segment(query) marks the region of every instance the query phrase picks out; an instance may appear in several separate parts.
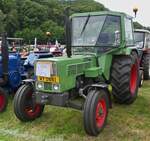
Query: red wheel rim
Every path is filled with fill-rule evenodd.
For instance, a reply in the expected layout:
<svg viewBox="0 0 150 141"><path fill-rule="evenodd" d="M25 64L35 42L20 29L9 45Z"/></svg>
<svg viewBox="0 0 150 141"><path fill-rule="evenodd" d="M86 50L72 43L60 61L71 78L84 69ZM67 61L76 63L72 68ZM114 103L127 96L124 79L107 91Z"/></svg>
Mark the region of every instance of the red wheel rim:
<svg viewBox="0 0 150 141"><path fill-rule="evenodd" d="M134 95L137 85L137 75L138 77L137 72L137 64L133 64L135 65L132 65L130 77L130 90L132 97Z"/></svg>
<svg viewBox="0 0 150 141"><path fill-rule="evenodd" d="M5 104L5 98L3 94L0 94L0 112L2 110Z"/></svg>
<svg viewBox="0 0 150 141"><path fill-rule="evenodd" d="M41 110L40 104L39 106L38 104L36 105L34 111L32 107L28 107L25 109L26 113L29 117L34 117L38 115L38 114Z"/></svg>
<svg viewBox="0 0 150 141"><path fill-rule="evenodd" d="M103 125L105 121L107 111L106 108L106 104L105 99L101 99L103 100L99 100L99 101L96 108L96 123L98 128L101 128Z"/></svg>
<svg viewBox="0 0 150 141"><path fill-rule="evenodd" d="M33 104L32 97L32 93L34 92L30 91L27 95L26 102L27 100L27 103L31 103L27 105L26 103L25 105L25 111L28 116L32 118L36 117L40 112L41 110L41 105L37 104L34 106L34 110L32 104Z"/></svg>

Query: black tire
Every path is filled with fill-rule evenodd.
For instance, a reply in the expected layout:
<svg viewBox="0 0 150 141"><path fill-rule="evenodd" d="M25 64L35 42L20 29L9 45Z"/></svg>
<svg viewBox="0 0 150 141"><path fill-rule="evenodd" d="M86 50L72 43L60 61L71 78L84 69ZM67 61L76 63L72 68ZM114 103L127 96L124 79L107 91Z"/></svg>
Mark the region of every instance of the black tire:
<svg viewBox="0 0 150 141"><path fill-rule="evenodd" d="M145 54L143 55L142 64L144 72L144 78L145 80L149 80L150 78L150 54Z"/></svg>
<svg viewBox="0 0 150 141"><path fill-rule="evenodd" d="M116 102L117 102L121 104L130 104L134 102L137 97L138 90L139 84L139 65L138 58L136 53L134 53L129 56L122 56L114 58L112 68L111 78L112 90L112 94Z"/></svg>
<svg viewBox="0 0 150 141"><path fill-rule="evenodd" d="M33 102L32 95L34 91L33 90L33 86L28 84L25 84L20 87L16 93L15 97L14 98L14 112L17 118L22 121L27 122L25 121L30 121L34 120L42 115L44 109L44 105L36 104L33 106ZM33 108L34 106L34 110Z"/></svg>
<svg viewBox="0 0 150 141"><path fill-rule="evenodd" d="M0 87L0 113L5 111L8 104L8 96L6 92Z"/></svg>
<svg viewBox="0 0 150 141"><path fill-rule="evenodd" d="M144 76L143 70L140 70L139 77L139 87L142 87L143 86Z"/></svg>
<svg viewBox="0 0 150 141"><path fill-rule="evenodd" d="M84 105L83 120L84 124L84 128L86 132L86 133L92 136L96 136L102 131L106 124L108 113L109 104L108 97L106 93L106 91L102 90L90 90L88 94ZM103 115L99 115L100 110L103 111ZM97 107L100 106L102 107ZM99 121L98 119L99 117Z"/></svg>

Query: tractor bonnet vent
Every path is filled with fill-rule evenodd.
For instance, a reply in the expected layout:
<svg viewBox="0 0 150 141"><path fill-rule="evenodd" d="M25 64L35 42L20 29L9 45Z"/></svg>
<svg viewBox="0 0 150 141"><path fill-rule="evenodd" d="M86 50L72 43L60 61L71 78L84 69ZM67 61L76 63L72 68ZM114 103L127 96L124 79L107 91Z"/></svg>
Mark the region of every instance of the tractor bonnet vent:
<svg viewBox="0 0 150 141"><path fill-rule="evenodd" d="M86 69L91 67L91 62L89 61L87 62L82 63L71 65L69 65L67 70L69 71L67 71L69 76L72 75L83 74Z"/></svg>

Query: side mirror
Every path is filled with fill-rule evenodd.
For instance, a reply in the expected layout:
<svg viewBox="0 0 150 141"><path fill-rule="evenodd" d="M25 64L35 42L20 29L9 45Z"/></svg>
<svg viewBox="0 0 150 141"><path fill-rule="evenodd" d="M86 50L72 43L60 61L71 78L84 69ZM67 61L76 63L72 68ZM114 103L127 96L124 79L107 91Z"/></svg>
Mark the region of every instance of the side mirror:
<svg viewBox="0 0 150 141"><path fill-rule="evenodd" d="M115 31L115 45L119 45L120 43L120 31L116 30L118 31Z"/></svg>

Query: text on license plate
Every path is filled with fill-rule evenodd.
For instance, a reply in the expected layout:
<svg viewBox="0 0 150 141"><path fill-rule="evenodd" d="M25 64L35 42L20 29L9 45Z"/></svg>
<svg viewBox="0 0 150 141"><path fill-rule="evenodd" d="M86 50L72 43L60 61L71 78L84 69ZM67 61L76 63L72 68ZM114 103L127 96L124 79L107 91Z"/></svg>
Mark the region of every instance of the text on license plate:
<svg viewBox="0 0 150 141"><path fill-rule="evenodd" d="M38 81L46 82L55 83L59 83L59 77L58 76L46 77L39 76L37 77Z"/></svg>

